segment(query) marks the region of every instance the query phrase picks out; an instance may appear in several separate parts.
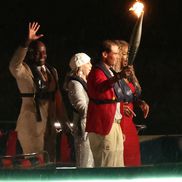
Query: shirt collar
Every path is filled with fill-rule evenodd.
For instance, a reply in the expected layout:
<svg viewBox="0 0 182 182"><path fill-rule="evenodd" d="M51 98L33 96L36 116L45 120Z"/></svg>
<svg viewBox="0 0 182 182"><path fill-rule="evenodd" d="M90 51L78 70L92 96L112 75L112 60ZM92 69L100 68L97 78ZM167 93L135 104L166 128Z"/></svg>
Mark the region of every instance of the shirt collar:
<svg viewBox="0 0 182 182"><path fill-rule="evenodd" d="M37 68L40 72L42 67L44 70L45 72L46 70L46 66L44 65L40 66L37 66Z"/></svg>

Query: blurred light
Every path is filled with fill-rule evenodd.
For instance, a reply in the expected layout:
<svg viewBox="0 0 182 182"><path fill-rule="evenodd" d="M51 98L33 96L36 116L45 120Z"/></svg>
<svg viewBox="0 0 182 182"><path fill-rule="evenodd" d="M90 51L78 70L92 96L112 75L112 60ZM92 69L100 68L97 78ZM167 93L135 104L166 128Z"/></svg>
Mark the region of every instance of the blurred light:
<svg viewBox="0 0 182 182"><path fill-rule="evenodd" d="M142 3L138 1L136 2L135 2L131 8L129 10L134 12L139 18L141 14L141 13L145 11L144 10L143 11L144 7L143 3Z"/></svg>
<svg viewBox="0 0 182 182"><path fill-rule="evenodd" d="M58 132L62 131L62 127L60 122L58 121L54 123L54 126L57 132Z"/></svg>

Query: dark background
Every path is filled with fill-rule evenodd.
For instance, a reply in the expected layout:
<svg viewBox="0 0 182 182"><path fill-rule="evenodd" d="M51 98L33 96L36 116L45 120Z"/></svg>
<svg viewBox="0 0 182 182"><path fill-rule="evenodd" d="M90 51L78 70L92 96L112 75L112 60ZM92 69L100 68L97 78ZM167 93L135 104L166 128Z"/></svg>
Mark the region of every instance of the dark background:
<svg viewBox="0 0 182 182"><path fill-rule="evenodd" d="M131 5L134 1L128 0L60 0L45 1L39 0L33 1L17 0L6 0L0 7L0 122L5 123L9 121L16 121L19 111L21 102L15 80L9 73L8 64L13 53L26 33L29 21L38 21L41 26L39 32L45 34L41 40L47 45L48 55L48 62L56 67L59 72L61 90L65 75L68 70L68 66L69 60L74 53L79 52L86 52L93 60L96 59L98 45L101 40L106 39L122 39L129 41L130 36L135 23L137 19L128 10ZM148 128L143 131L143 134L180 134L182 130L181 84L182 76L182 53L181 46L182 38L181 34L182 30L182 24L180 18L180 0L175 0L171 1L167 0L145 0L145 11L142 36L140 48L134 63L136 74L140 82L143 89L143 98L150 104L150 112L149 116L145 121L142 117L141 111L137 110L136 124L146 124ZM63 96L66 104L66 100L63 91Z"/></svg>

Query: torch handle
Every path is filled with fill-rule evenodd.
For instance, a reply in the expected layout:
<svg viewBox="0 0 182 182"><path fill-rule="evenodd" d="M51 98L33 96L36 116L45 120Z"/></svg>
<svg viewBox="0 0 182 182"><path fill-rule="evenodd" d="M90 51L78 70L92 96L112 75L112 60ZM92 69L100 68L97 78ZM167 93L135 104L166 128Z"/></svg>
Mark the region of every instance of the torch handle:
<svg viewBox="0 0 182 182"><path fill-rule="evenodd" d="M128 64L131 65L133 64L135 58L138 51L138 50L140 43L141 39L142 29L143 17L144 13L143 11L141 15L138 19L136 23L132 32L132 33L129 43L128 58Z"/></svg>

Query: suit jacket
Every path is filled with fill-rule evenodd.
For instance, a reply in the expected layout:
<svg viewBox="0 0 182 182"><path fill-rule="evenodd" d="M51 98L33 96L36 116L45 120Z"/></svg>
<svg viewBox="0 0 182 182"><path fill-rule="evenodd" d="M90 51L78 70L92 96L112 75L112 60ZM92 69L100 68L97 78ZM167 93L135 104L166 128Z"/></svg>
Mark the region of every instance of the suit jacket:
<svg viewBox="0 0 182 182"><path fill-rule="evenodd" d="M62 101L62 99L58 89L55 93L55 101L45 100L41 100L39 106L42 120L41 122L37 122L36 112L35 101L33 97L22 97L22 103L19 116L17 121L16 130L18 133L18 137L23 148L24 153L39 152L43 150L44 146L44 137L46 129L48 125L48 119L50 124L52 128L53 123L58 119L61 120L66 120L67 118ZM30 68L25 62L23 62L27 53L27 48L19 47L15 52L10 62L9 67L11 73L16 80L20 93L36 93L36 86L33 80L33 76L34 77ZM49 87L49 91L54 91L56 86L56 81L52 77ZM57 74L56 69L53 69L56 76ZM55 77L58 79L58 76Z"/></svg>
<svg viewBox="0 0 182 182"><path fill-rule="evenodd" d="M107 135L110 131L114 120L114 118L116 111L116 103L102 104L97 104L92 100L107 100L107 99L111 100L115 100L116 98L115 91L114 93L113 83L107 78L105 74L101 69L96 67L97 68L93 68L88 76L87 84L88 88L88 92L89 98L90 98L88 107L87 116L86 131L88 132L92 132L103 135Z"/></svg>

